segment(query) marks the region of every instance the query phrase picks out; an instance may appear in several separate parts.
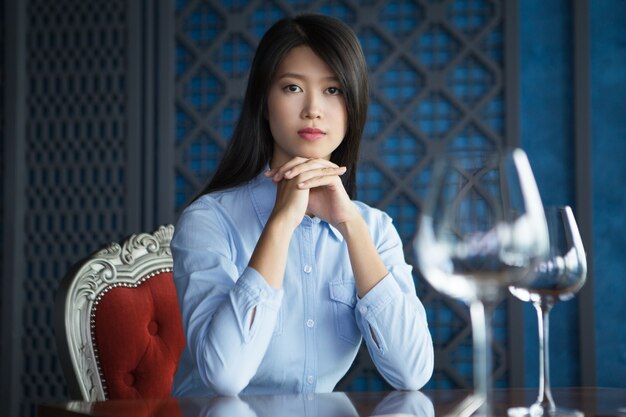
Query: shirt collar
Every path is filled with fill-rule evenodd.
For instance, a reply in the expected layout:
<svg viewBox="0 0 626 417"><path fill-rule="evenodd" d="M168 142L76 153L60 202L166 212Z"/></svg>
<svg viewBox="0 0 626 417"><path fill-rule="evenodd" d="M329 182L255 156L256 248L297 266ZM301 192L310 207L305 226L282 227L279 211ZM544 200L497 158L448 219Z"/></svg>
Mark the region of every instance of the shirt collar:
<svg viewBox="0 0 626 417"><path fill-rule="evenodd" d="M248 183L248 187L252 202L258 218L262 225L265 227L274 206L276 195L276 187L271 178L266 177L263 173L269 169L267 165L259 175ZM311 219L315 223L320 222L326 225L336 240L343 241L343 235L335 227L324 221L317 218Z"/></svg>

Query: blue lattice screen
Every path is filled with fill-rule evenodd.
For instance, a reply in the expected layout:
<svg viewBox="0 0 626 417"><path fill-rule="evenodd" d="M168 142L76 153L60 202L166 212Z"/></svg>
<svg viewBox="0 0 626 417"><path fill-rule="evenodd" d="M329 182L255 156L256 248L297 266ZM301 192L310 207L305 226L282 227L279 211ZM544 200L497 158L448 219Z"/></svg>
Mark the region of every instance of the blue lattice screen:
<svg viewBox="0 0 626 417"><path fill-rule="evenodd" d="M176 207L179 212L210 178L232 133L245 88L247 71L260 36L279 18L305 12L318 12L338 17L356 30L365 52L372 86L368 119L363 139L358 176L358 199L390 213L404 242L407 259L413 261L411 242L416 230L416 221L430 179L433 156L446 151L467 153L500 147L505 142L504 39L504 0L433 0L355 1L351 0L307 1L236 1L178 0L176 4ZM472 383L472 345L467 308L434 292L416 272L415 277L418 294L425 304L436 349L436 372L427 388L470 387ZM508 366L507 309L503 305L494 312L494 374L496 386L508 385ZM386 387L363 349L351 370L337 388L342 390L381 389Z"/></svg>

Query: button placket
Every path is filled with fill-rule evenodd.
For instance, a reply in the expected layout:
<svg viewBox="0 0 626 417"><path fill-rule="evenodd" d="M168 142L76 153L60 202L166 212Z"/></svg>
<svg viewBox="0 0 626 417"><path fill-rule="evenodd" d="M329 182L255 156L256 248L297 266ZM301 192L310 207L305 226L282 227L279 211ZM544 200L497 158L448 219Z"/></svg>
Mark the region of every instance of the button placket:
<svg viewBox="0 0 626 417"><path fill-rule="evenodd" d="M316 283L313 265L315 265L314 252L315 254L314 223L310 219L306 219L310 221L303 221L301 246L300 250L301 256L302 286L304 299L303 308L305 329L307 330L305 336L304 371L304 392L314 392L316 383L317 362L315 334L317 301L315 296L316 292Z"/></svg>

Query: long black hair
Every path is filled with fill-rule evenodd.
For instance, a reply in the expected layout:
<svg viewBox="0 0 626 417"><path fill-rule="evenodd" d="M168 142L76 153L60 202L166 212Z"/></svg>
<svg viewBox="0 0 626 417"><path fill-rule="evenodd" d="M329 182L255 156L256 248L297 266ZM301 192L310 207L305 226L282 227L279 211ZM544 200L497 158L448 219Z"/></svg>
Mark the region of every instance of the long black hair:
<svg viewBox="0 0 626 417"><path fill-rule="evenodd" d="M348 118L348 126L344 139L331 155L330 160L340 166L346 166L347 170L342 179L344 186L350 197L354 198L356 191L356 166L360 141L363 131L367 113L369 91L366 62L359 42L353 30L336 18L314 14L306 14L291 18L285 18L275 23L263 36L256 51L252 64L241 112L232 137L212 179L199 195L240 185L256 177L272 158L274 141L266 118L267 110L267 96L277 69L285 55L293 48L299 46L308 46L328 65L338 78L344 94Z"/></svg>

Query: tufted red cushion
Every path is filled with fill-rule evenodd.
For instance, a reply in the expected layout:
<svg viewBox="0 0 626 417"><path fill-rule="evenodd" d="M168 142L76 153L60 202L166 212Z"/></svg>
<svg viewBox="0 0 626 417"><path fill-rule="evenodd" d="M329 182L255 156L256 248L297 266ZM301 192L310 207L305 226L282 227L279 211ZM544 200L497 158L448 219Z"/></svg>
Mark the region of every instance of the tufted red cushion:
<svg viewBox="0 0 626 417"><path fill-rule="evenodd" d="M165 398L170 396L173 377L181 353L185 343L182 327L181 317L171 272L165 272L151 278L136 287L115 287L106 292L96 308L94 336L101 370L106 385L107 397L111 399L140 398Z"/></svg>

